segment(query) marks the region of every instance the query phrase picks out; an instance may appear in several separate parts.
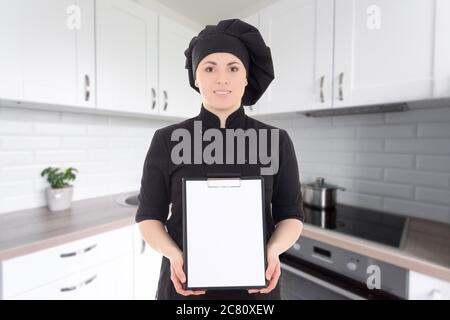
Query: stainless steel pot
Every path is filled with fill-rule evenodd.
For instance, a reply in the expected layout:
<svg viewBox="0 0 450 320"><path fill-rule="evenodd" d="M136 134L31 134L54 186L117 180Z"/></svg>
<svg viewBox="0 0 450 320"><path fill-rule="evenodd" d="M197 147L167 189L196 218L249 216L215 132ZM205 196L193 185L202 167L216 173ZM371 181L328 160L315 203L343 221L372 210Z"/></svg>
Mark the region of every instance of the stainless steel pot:
<svg viewBox="0 0 450 320"><path fill-rule="evenodd" d="M336 185L325 183L325 179L322 177L317 177L315 182L302 185L302 189L303 201L306 205L313 207L322 209L329 208L334 208L336 205L337 194L337 190L345 191L345 188Z"/></svg>

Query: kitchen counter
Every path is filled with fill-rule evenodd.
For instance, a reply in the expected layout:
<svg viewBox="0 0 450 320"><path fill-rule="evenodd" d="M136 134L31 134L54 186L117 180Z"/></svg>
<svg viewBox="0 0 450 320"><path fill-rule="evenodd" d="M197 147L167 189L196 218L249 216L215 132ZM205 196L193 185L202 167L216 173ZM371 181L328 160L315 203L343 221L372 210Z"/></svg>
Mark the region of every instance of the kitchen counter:
<svg viewBox="0 0 450 320"><path fill-rule="evenodd" d="M116 203L115 199L123 193L106 196L74 201L71 208L53 213L46 207L42 207L17 211L0 215L0 261L16 257L94 235L133 224L136 211L136 207L124 207Z"/></svg>
<svg viewBox="0 0 450 320"><path fill-rule="evenodd" d="M111 230L133 224L136 208L120 206L114 201L120 194L112 195L89 199L74 201L71 208L60 212L51 212L45 207L23 210L0 215L0 261L12 258ZM401 250L389 246L324 229L308 224L304 225L302 236L306 237L390 263L405 268L433 276L450 282L450 225L414 218L410 218L407 226L406 237Z"/></svg>

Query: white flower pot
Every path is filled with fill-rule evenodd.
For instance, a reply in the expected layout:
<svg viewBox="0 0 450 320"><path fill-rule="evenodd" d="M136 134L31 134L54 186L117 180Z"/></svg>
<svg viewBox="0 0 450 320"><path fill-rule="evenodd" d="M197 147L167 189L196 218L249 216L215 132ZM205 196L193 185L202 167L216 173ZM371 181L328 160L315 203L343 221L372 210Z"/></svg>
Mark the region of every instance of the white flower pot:
<svg viewBox="0 0 450 320"><path fill-rule="evenodd" d="M47 203L50 211L59 211L67 209L71 207L71 205L73 194L73 186L69 186L64 188L52 189L51 187L47 187L46 190Z"/></svg>

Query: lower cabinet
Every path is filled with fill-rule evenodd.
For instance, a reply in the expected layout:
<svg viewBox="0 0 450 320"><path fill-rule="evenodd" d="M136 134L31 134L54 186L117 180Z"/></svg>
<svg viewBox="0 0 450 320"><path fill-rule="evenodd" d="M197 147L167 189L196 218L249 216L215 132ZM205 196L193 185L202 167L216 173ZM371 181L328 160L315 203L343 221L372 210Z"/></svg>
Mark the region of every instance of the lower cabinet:
<svg viewBox="0 0 450 320"><path fill-rule="evenodd" d="M143 239L138 226L136 223L134 226L134 299L141 300L153 300L156 298L156 294L160 271L162 258L161 254L151 248Z"/></svg>
<svg viewBox="0 0 450 320"><path fill-rule="evenodd" d="M439 279L420 273L413 271L409 271L409 300L450 300L450 282Z"/></svg>
<svg viewBox="0 0 450 320"><path fill-rule="evenodd" d="M133 275L132 271L133 265L133 256L129 254L102 264L76 273L68 277L18 295L10 298L16 300L76 300L128 300L133 299Z"/></svg>

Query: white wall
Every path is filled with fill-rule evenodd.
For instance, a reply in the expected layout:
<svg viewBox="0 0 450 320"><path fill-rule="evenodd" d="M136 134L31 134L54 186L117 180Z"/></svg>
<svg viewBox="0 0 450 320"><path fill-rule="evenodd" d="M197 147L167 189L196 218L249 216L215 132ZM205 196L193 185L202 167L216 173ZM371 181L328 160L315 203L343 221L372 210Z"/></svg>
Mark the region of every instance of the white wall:
<svg viewBox="0 0 450 320"><path fill-rule="evenodd" d="M0 213L47 205L43 191L48 185L46 179L40 177L40 173L46 166L57 166L65 168L72 166L80 170L74 183L74 200L82 199L123 192L139 190L142 166L155 129L170 124L168 122L111 116L80 114L65 112L0 107Z"/></svg>
<svg viewBox="0 0 450 320"><path fill-rule="evenodd" d="M313 118L307 118L299 115L260 120L287 129L295 145L302 183L311 182L318 176L324 176L328 182L343 186L348 190L337 194L339 202L450 223L450 107L424 108L417 102L408 112ZM45 205L43 191L47 184L39 174L47 165L74 166L80 170L75 185L74 200L139 189L143 162L155 129L170 124L169 122L112 116L75 114L66 112L29 110L1 107L0 112L0 213Z"/></svg>
<svg viewBox="0 0 450 320"><path fill-rule="evenodd" d="M450 105L437 108L430 108L418 102L409 104L413 109L406 112L386 113L316 118L308 118L301 116L283 119L263 120L288 130L294 142L302 183L311 182L318 176L325 177L326 181L342 186L348 190L338 193L338 202L449 223L450 221Z"/></svg>

